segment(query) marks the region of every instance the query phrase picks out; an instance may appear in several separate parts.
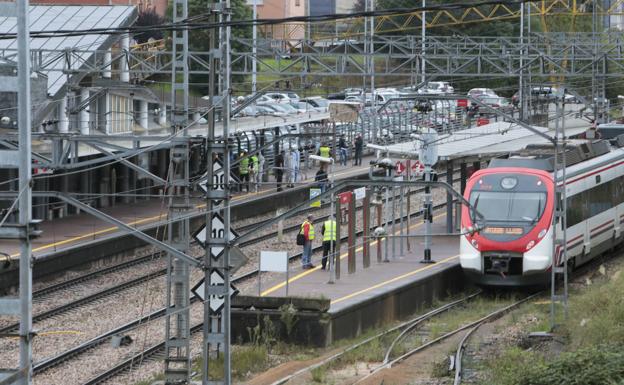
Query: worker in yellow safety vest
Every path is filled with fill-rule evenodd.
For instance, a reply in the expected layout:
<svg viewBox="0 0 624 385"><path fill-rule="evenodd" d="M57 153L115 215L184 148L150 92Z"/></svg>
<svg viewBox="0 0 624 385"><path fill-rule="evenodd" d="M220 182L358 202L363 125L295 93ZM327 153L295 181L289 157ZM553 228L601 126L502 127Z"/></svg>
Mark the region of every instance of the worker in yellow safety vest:
<svg viewBox="0 0 624 385"><path fill-rule="evenodd" d="M300 233L305 239L303 244L302 263L302 268L307 269L314 268L314 266L311 262L312 246L312 242L315 237L315 232L313 222L313 215L309 214L306 219L302 224L300 229Z"/></svg>
<svg viewBox="0 0 624 385"><path fill-rule="evenodd" d="M325 144L323 144L319 149L319 151L317 155L322 156L320 157L330 158L332 154L331 155L331 150L329 146Z"/></svg>
<svg viewBox="0 0 624 385"><path fill-rule="evenodd" d="M331 249L332 255L335 251L336 239L337 233L336 226L337 226L336 222L333 218L324 222L321 232L323 236L323 248L322 265L322 269L325 270L327 263L327 257Z"/></svg>
<svg viewBox="0 0 624 385"><path fill-rule="evenodd" d="M259 164L259 160L257 156L255 154L250 157L250 165L249 169L250 173L250 177L249 178L251 183L253 183L255 192L258 192L258 188L257 177Z"/></svg>
<svg viewBox="0 0 624 385"><path fill-rule="evenodd" d="M247 151L243 151L240 155L239 176L241 186L240 191L242 192L243 185L248 193L249 191L249 167L250 163L249 162L249 158L247 155Z"/></svg>

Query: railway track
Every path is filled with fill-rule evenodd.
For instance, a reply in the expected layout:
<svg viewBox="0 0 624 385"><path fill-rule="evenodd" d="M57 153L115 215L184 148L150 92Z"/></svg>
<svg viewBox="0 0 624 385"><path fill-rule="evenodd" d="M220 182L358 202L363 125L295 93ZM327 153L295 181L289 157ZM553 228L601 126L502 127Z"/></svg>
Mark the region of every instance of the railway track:
<svg viewBox="0 0 624 385"><path fill-rule="evenodd" d="M165 308L161 308L141 318L128 323L85 342L58 355L37 363L33 367L34 373L38 374L63 363L79 355L88 351L109 340L114 335L126 333L140 325L159 319L165 315ZM254 270L240 275L231 280L235 284L239 284L245 280L254 278L257 274L257 270ZM268 234L262 235L241 245L248 246L261 241L275 237L277 234L273 232ZM111 371L117 373L124 370L132 364L132 359L121 363L118 368L112 368ZM115 287L95 294L100 298L106 296L107 291L111 295L124 289ZM148 276L144 276L123 284L126 288L140 284L140 278L148 279ZM62 311L67 311L74 308L69 304L63 306L63 309L55 309L49 314L57 314ZM166 274L166 270L160 270L149 275L149 280ZM299 231L299 225L294 225L283 230L286 232ZM295 260L301 257L301 252L291 256L290 261ZM410 214L411 218L422 216L419 210L418 212ZM322 246L318 246L313 249L314 253L322 251ZM433 207L437 210L447 205L443 203ZM83 299L80 299L81 304L75 306L80 306L87 302ZM402 219L397 218L394 223L398 223ZM359 231L356 235L361 236L363 231ZM321 221L327 217L322 217L317 220ZM138 355L145 357L145 352ZM153 354L156 354L159 350L155 349ZM347 236L342 239L347 241ZM151 352L152 348L146 349ZM403 219L407 219L407 214ZM164 342L161 347L164 347Z"/></svg>
<svg viewBox="0 0 624 385"><path fill-rule="evenodd" d="M415 354L425 350L432 346L441 342L467 329L474 330L485 323L500 317L510 311L544 293L539 292L527 296L508 305L491 312L477 320L462 325L457 328L446 333L423 344L409 350L395 358L389 359L390 348L387 352L383 363L375 368L369 373L354 383L354 385L364 382L382 370L391 368L396 365L404 361ZM405 338L404 334L401 338ZM395 346L394 343L391 348Z"/></svg>
<svg viewBox="0 0 624 385"><path fill-rule="evenodd" d="M100 291L79 299L46 311L33 316L33 322L39 322L52 317L80 307L106 297L138 285L166 274L167 269L161 269L112 287ZM53 285L38 290L33 293L33 298L39 300L82 283L135 266L153 261L163 257L166 253L158 252L153 254L141 257L93 272ZM269 239L277 238L277 232L269 232L244 242L239 245L242 247L247 247ZM8 333L17 329L20 325L16 323L0 328L0 334L4 333ZM282 232L287 233L295 232L299 230L300 224L285 227ZM254 224L242 227L237 230L243 232L259 225L255 222ZM330 215L324 215L314 220L315 224L321 223L327 219ZM434 206L434 210L445 206L445 204ZM423 191L419 189L412 192L412 194L417 194ZM356 209L361 211L361 206ZM262 220L260 223L267 222ZM398 218L395 223L399 222ZM301 211L305 213L307 210Z"/></svg>
<svg viewBox="0 0 624 385"><path fill-rule="evenodd" d="M82 283L95 279L103 275L110 274L125 269L155 260L164 256L166 253L158 252L101 269L52 285L40 289L33 292L33 299L37 300ZM269 239L276 236L276 232L271 232L242 243L241 246L246 246ZM257 226L267 222L269 220L263 220L252 224L239 227L236 231L245 232L254 228ZM299 225L286 227L283 232L295 231ZM300 214L320 210L317 208L310 208L300 211ZM314 221L315 224L320 223L326 220L327 216L322 216ZM411 192L412 195L422 193L424 188L418 188ZM327 209L330 205L325 202L320 209ZM447 173L441 173L440 178L444 177ZM454 182L459 181L459 178L455 178ZM460 172L455 169L454 174ZM361 207L357 207L356 210L361 210Z"/></svg>

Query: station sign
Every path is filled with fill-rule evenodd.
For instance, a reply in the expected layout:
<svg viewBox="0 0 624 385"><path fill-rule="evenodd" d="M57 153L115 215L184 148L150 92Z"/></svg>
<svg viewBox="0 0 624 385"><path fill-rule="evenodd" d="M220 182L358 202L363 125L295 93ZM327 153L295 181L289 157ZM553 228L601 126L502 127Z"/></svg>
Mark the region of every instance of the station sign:
<svg viewBox="0 0 624 385"><path fill-rule="evenodd" d="M215 213L212 217L212 238L215 239L224 238L224 223L223 219L220 215ZM204 248L206 248L207 239L206 228L207 227L204 223L193 235L193 238ZM210 248L210 252L213 259L218 260L223 252L223 247L219 246L213 246ZM227 240L229 242L233 240L239 236L230 226L229 236Z"/></svg>
<svg viewBox="0 0 624 385"><path fill-rule="evenodd" d="M342 206L350 203L353 195L354 194L350 191L346 192L345 192L338 194L339 200Z"/></svg>
<svg viewBox="0 0 624 385"><path fill-rule="evenodd" d="M359 187L361 188L354 189L353 192L354 196L356 201L365 198L366 194L366 187Z"/></svg>
<svg viewBox="0 0 624 385"><path fill-rule="evenodd" d="M210 310L212 314L220 314L225 304L225 296L211 295L208 300ZM223 286L225 281L223 275L217 270L215 269L210 272L210 286ZM193 294L203 301L205 301L204 297L205 285L205 281L203 278L190 290ZM236 296L240 291L230 283L229 295L230 299Z"/></svg>
<svg viewBox="0 0 624 385"><path fill-rule="evenodd" d="M321 207L321 200L319 199L315 200L315 198L321 195L322 191L320 188L310 188L309 195L311 201L310 207L314 207L316 208Z"/></svg>

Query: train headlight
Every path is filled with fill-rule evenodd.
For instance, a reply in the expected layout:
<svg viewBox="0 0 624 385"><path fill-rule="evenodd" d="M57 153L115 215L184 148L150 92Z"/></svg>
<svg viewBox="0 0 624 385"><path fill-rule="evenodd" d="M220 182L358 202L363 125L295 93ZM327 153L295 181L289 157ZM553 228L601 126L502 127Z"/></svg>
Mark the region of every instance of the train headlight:
<svg viewBox="0 0 624 385"><path fill-rule="evenodd" d="M546 235L547 231L546 229L542 229L538 234L538 238L540 239L544 237Z"/></svg>
<svg viewBox="0 0 624 385"><path fill-rule="evenodd" d="M471 240L471 245L477 249L478 249L478 244L476 240L474 239Z"/></svg>
<svg viewBox="0 0 624 385"><path fill-rule="evenodd" d="M527 244L526 249L527 250L531 249L535 244L535 241L531 240L533 241L531 241Z"/></svg>

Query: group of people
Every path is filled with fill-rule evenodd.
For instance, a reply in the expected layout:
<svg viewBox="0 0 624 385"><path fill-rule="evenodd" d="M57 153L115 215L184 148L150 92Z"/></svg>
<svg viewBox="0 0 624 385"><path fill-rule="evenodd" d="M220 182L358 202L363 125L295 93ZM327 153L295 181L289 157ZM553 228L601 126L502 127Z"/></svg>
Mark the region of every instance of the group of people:
<svg viewBox="0 0 624 385"><path fill-rule="evenodd" d="M261 151L249 157L246 150L243 150L239 157L238 171L240 183L240 192L244 187L246 192L249 192L251 183L253 183L254 192L257 192L262 181L262 177L264 170L265 159Z"/></svg>
<svg viewBox="0 0 624 385"><path fill-rule="evenodd" d="M282 184L285 178L287 184L287 188L293 188L298 181L299 181L301 160L299 151L296 145L290 147L289 151L282 150L275 158L275 166L276 188L278 192L282 190Z"/></svg>
<svg viewBox="0 0 624 385"><path fill-rule="evenodd" d="M336 238L337 234L336 222L332 217L324 222L321 229L323 252L321 264L321 269L324 270L327 268L328 258L331 250L332 257L335 257ZM313 221L313 215L309 214L306 219L302 224L299 232L304 235L305 241L303 245L302 262L302 269L310 269L315 267L312 263L311 259L312 255L312 245L315 238L315 231Z"/></svg>
<svg viewBox="0 0 624 385"><path fill-rule="evenodd" d="M276 190L281 192L283 183L286 182L286 188L293 188L300 178L301 155L296 145L291 145L288 150L282 150L275 156L274 169L274 173L276 181ZM261 151L250 156L245 149L239 154L237 167L240 183L239 191L249 192L252 184L255 192L258 191L263 179L264 171L265 159ZM315 176L315 181L324 192L327 189L328 183L328 173L326 163L321 163L318 171ZM360 134L355 139L353 144L354 148L354 166L362 165L363 140ZM348 147L345 135L341 135L338 144L338 149L340 156L340 164L347 166ZM323 143L318 145L317 155L330 159L333 155L331 149L327 143Z"/></svg>

